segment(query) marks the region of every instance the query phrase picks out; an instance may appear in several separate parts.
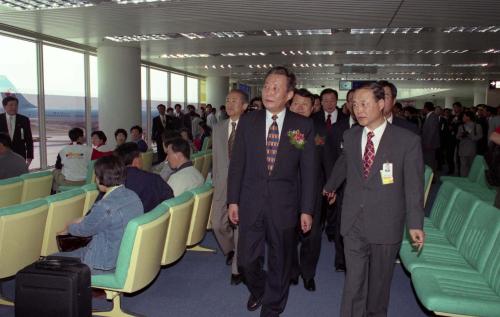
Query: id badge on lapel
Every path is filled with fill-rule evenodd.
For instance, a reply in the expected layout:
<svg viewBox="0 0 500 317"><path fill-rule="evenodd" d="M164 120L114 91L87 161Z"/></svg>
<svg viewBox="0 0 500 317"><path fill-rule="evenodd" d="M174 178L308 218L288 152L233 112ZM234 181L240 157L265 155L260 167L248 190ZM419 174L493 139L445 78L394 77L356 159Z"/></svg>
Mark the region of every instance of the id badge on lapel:
<svg viewBox="0 0 500 317"><path fill-rule="evenodd" d="M385 185L392 184L394 183L393 172L393 164L387 162L383 164L383 166L382 170L380 170L382 184Z"/></svg>

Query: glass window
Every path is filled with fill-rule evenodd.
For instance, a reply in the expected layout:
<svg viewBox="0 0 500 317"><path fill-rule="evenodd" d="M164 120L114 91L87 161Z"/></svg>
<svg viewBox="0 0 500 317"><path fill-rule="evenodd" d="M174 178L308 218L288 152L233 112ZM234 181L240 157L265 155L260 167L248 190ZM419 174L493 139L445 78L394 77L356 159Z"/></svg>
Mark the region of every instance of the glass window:
<svg viewBox="0 0 500 317"><path fill-rule="evenodd" d="M198 108L199 98L199 89L198 84L199 80L196 78L187 77L187 103L193 105Z"/></svg>
<svg viewBox="0 0 500 317"><path fill-rule="evenodd" d="M72 128L77 127L85 129L85 99L84 70L84 57L82 53L72 51L47 45L43 46L44 59L45 107L46 119L47 151L47 161L49 166L54 165L58 154L61 148L69 142L68 131Z"/></svg>
<svg viewBox="0 0 500 317"><path fill-rule="evenodd" d="M185 96L184 91L185 87L184 80L184 76L179 74L171 73L171 104L173 105L177 104L181 104L184 109L185 100Z"/></svg>
<svg viewBox="0 0 500 317"><path fill-rule="evenodd" d="M2 99L8 95L15 95L19 100L19 104L18 113L26 116L30 119L32 134L34 141L34 157L29 169L36 169L41 167L40 154L38 108L37 65L36 43L0 35L0 65L0 90ZM0 113L4 113L4 108L0 106Z"/></svg>
<svg viewBox="0 0 500 317"><path fill-rule="evenodd" d="M90 82L91 104L91 123L92 131L99 130L98 115L98 108L99 110L98 101L98 77L97 60L96 56L91 55L89 59L90 77ZM111 136L107 136L108 138Z"/></svg>
<svg viewBox="0 0 500 317"><path fill-rule="evenodd" d="M158 104L163 104L168 105L168 86L169 88L168 79L168 72L162 71L155 69L150 70L151 94L151 112L152 118L158 115L157 108Z"/></svg>
<svg viewBox="0 0 500 317"><path fill-rule="evenodd" d="M143 66L141 68L141 120L142 118L141 123L144 133L147 134L148 128L147 130L148 125L147 118L147 67ZM145 139L147 139L147 135L144 135Z"/></svg>

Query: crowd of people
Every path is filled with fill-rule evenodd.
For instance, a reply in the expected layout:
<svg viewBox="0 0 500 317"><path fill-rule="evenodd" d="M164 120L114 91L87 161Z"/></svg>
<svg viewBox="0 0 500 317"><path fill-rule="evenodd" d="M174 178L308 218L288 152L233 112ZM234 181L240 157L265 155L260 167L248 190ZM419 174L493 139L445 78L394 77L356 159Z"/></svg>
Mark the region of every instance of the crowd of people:
<svg viewBox="0 0 500 317"><path fill-rule="evenodd" d="M94 275L114 270L122 235L129 220L156 207L160 203L201 185L206 181L190 160L192 154L201 150L206 138L211 138L213 158L211 174L214 191L211 216L213 232L231 270L229 282L234 286L244 282L250 293L246 308L251 311L261 308L261 316L279 316L285 308L290 285L298 284L300 277L306 290L316 291L315 276L324 232L335 247L334 270L345 277L340 316L385 316L387 312L393 268L402 241L402 232L406 227L415 249L422 248L425 238L423 230L423 172L425 163L438 174L467 176L476 154L491 156L500 146L500 116L494 107L483 105L467 108L456 102L450 110L426 102L421 111L397 102L397 86L387 81L378 81L348 91L344 107L338 108L338 91L327 87L317 96L305 89L296 89L296 76L284 67L274 67L266 74L261 96L250 100L246 93L236 88L230 91L218 112L210 105L197 109L189 104L184 112L179 103L172 108L159 103L158 114L153 120L152 138L157 148L156 171L142 171L141 153L148 151L141 126L129 128L130 139L126 129L117 129L114 135L116 147L109 145L104 131L92 131L92 145L86 145L84 131L76 127L68 131L69 143L59 151L54 171L53 191L57 193L62 185L83 185L87 177L89 162L95 160L96 183L101 193L88 215L67 225L60 233L93 237L90 245L65 255L78 257L91 268ZM10 96L2 100L6 114L0 115L0 179L26 173L34 152L28 118L17 113L17 98ZM267 274L263 269L267 256Z"/></svg>

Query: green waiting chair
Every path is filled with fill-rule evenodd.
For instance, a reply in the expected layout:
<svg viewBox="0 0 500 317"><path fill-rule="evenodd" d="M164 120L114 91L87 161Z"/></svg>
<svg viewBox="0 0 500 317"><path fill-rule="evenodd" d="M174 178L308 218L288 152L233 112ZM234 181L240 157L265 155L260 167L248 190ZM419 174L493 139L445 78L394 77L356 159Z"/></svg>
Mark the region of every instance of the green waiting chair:
<svg viewBox="0 0 500 317"><path fill-rule="evenodd" d="M9 277L13 276L21 269L34 262L39 258L41 249L48 208L48 204L43 198L25 203L19 204L15 206L0 208L0 280ZM7 305L12 306L13 302L2 296L0 284L0 305Z"/></svg>
<svg viewBox="0 0 500 317"><path fill-rule="evenodd" d="M484 173L486 169L486 162L483 156L479 155L476 155L471 166L471 168L467 177L446 176L442 176L441 179L443 181L448 181L456 183L475 183L486 186Z"/></svg>
<svg viewBox="0 0 500 317"><path fill-rule="evenodd" d="M111 311L94 311L92 315L99 316L113 316L118 317L135 316L124 311L121 306L121 293L133 293L142 289L152 282L160 271L161 267L160 263L164 247L168 220L170 216L167 204L161 204L149 212L135 218L130 221L126 227L121 243L115 271L113 273L98 275L92 275L91 280L92 287L105 290L107 299L113 301L113 307Z"/></svg>
<svg viewBox="0 0 500 317"><path fill-rule="evenodd" d="M96 200L99 194L99 189L98 191L97 186L94 182L93 184L88 184L81 187L81 189L85 192L86 198L85 196L85 201L83 209L83 216L85 216L92 207Z"/></svg>
<svg viewBox="0 0 500 317"><path fill-rule="evenodd" d="M428 197L431 187L433 178L434 175L432 169L428 166L426 164L424 174L424 205L425 207L428 199Z"/></svg>
<svg viewBox="0 0 500 317"><path fill-rule="evenodd" d="M18 204L21 202L22 191L23 185L23 179L20 177L13 177L6 179L0 180L0 208Z"/></svg>
<svg viewBox="0 0 500 317"><path fill-rule="evenodd" d="M212 138L210 137L205 137L202 145L202 151L206 151L212 148Z"/></svg>
<svg viewBox="0 0 500 317"><path fill-rule="evenodd" d="M208 174L211 170L212 166L212 150L207 150L204 155L204 158L203 165L201 173L204 179L206 179L208 175Z"/></svg>
<svg viewBox="0 0 500 317"><path fill-rule="evenodd" d="M51 171L42 171L40 172L36 172L24 174L20 176L23 180L23 187L21 197L21 202L25 202L40 198L46 197L50 195L52 187L53 176Z"/></svg>
<svg viewBox="0 0 500 317"><path fill-rule="evenodd" d="M205 155L204 157L205 152L201 151L191 155L191 160L194 166L201 174L203 170L204 159L205 161Z"/></svg>
<svg viewBox="0 0 500 317"><path fill-rule="evenodd" d="M200 246L199 244L203 239L206 233L211 209L213 195L214 191L213 187L210 183L206 183L203 185L190 191L194 196L194 203L187 241L186 245L190 251L197 251L216 252L216 250Z"/></svg>
<svg viewBox="0 0 500 317"><path fill-rule="evenodd" d="M151 172L152 167L153 159L154 154L152 149L151 149L147 151L140 154L140 155L142 162L142 170L146 171Z"/></svg>
<svg viewBox="0 0 500 317"><path fill-rule="evenodd" d="M86 194L80 187L72 190L50 196L44 199L48 202L49 207L41 251L41 256L47 256L59 251L57 246L56 237L58 233L65 229L66 225L70 222L74 220L82 217L86 198Z"/></svg>

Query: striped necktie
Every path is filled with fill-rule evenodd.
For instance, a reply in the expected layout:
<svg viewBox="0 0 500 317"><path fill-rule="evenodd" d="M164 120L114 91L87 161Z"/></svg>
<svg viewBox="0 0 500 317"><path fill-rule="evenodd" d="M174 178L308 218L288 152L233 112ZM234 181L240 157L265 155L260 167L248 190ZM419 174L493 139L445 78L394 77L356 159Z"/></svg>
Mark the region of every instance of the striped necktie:
<svg viewBox="0 0 500 317"><path fill-rule="evenodd" d="M236 122L231 122L231 126L232 126L230 135L228 141L228 156L230 160L231 158L232 150L234 145L235 137L236 130L235 132L236 126Z"/></svg>
<svg viewBox="0 0 500 317"><path fill-rule="evenodd" d="M266 144L266 154L267 166L269 174L272 172L276 158L279 141L279 131L278 126L276 120L278 118L277 115L273 115L272 118L273 122L270 127L268 132Z"/></svg>

